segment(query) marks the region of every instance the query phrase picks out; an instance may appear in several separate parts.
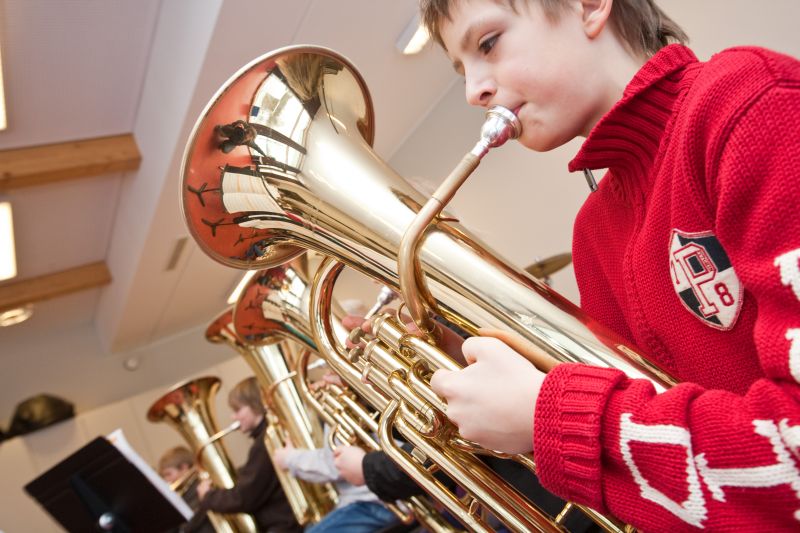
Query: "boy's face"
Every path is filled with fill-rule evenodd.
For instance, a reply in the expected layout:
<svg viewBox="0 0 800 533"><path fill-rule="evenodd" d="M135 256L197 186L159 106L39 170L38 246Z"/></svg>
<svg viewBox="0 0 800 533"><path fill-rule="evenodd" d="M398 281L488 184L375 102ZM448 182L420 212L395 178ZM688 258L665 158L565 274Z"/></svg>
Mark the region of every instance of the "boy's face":
<svg viewBox="0 0 800 533"><path fill-rule="evenodd" d="M607 102L597 90L595 51L585 30L581 1L571 2L556 21L548 20L537 2L518 1L516 13L504 2L492 0L459 0L454 2L451 11L452 20L441 20L441 35L447 54L457 71L465 76L467 103L486 108L496 104L502 105L516 112L523 126L520 144L537 151L546 151L562 145L577 136L586 134L607 109Z"/></svg>
<svg viewBox="0 0 800 533"><path fill-rule="evenodd" d="M232 418L240 423L240 431L246 434L250 432L260 423L262 418L260 414L257 414L249 405L243 405L234 410L232 414Z"/></svg>
<svg viewBox="0 0 800 533"><path fill-rule="evenodd" d="M163 479L169 483L172 483L178 479L187 472L190 468L190 466L186 464L182 464L177 467L173 466L166 467L161 470L160 474Z"/></svg>

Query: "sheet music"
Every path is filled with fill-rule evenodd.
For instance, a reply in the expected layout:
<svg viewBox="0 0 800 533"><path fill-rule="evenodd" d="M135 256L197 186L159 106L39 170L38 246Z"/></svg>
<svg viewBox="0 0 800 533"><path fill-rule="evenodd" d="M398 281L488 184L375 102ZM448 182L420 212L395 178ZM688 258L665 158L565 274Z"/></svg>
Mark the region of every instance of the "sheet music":
<svg viewBox="0 0 800 533"><path fill-rule="evenodd" d="M117 429L105 437L108 441L118 449L122 455L140 471L151 483L184 517L187 521L191 519L194 513L188 505L178 494L171 490L167 482L160 477L132 447L125 437L122 429Z"/></svg>

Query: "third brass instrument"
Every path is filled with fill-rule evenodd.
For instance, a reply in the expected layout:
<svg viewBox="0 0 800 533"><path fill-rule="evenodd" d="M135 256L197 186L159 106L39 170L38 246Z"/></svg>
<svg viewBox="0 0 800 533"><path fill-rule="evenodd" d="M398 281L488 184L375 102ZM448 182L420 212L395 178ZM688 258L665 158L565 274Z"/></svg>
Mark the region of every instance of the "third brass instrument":
<svg viewBox="0 0 800 533"><path fill-rule="evenodd" d="M195 127L183 161L182 205L187 225L200 246L214 259L237 268L264 268L277 265L307 249L314 249L395 289L401 289L397 263L403 236L427 201L370 150L375 124L369 93L357 70L345 59L331 51L310 46L277 50L250 63L226 83L211 101ZM424 339L409 336L402 325L387 317L375 324L376 340L352 355L341 349L328 318L333 281L340 267L329 260L317 273L312 304L312 328L317 346L325 358L342 364L335 370L361 376L367 384L358 391L382 412L380 426L382 447L471 530L490 530L480 511L484 507L515 531L560 530L559 517L552 521L480 463L471 452L483 452L460 438L443 415L444 404L430 389L427 378L436 368L458 368L454 362ZM415 320L433 311L473 334L480 327L507 330L523 337L557 360L615 367L631 376L651 379L661 391L673 381L620 339L553 290L504 261L454 221L438 214L454 191L445 191L437 208L429 211L431 222L416 220L419 238L405 243L404 268L413 280L402 289ZM389 432L397 428L421 453L462 483L470 496L466 504L442 489L418 459L395 449Z"/></svg>
<svg viewBox="0 0 800 533"><path fill-rule="evenodd" d="M233 324L234 311L230 309L221 314L206 330L206 337L210 342L226 342L243 356L255 374L263 391L271 391L265 398L267 425L264 443L271 458L275 450L289 443L301 448L314 448L321 445L323 433L318 420L308 414L292 379L287 360L291 351L284 341L276 338L266 341L252 337L247 342L236 334ZM317 522L336 505L336 491L330 483L318 484L297 479L276 466L275 472L298 522L302 525ZM252 293L243 292L238 306L247 306Z"/></svg>
<svg viewBox="0 0 800 533"><path fill-rule="evenodd" d="M202 377L178 384L151 405L146 415L150 422L165 422L176 430L184 439L196 456L195 467L204 476L208 476L218 488L232 488L235 483L235 470L220 436L224 431L218 431L215 411L213 403L220 386L220 379L213 377ZM215 513L207 513L216 531L223 533L237 533L256 532L257 528L252 516L245 514L224 515Z"/></svg>
<svg viewBox="0 0 800 533"><path fill-rule="evenodd" d="M307 380L308 362L317 349L312 337L310 320L311 280L306 268L305 255L283 265L258 271L245 286L237 303L233 317L233 333L228 326L220 332L230 338L232 333L238 336L241 344L264 346L279 345L284 352L302 352L293 363L293 371L276 380L268 389L270 396L287 383L293 387L295 382L307 405L311 406L331 428L328 435L333 449L339 445L357 445L369 450L381 449L375 436L378 430L375 412L358 397L345 387L329 384L312 391ZM432 533L446 533L453 529L430 504L424 497L413 497L397 505L389 504L389 508L404 522L411 523L415 517ZM343 311L336 309L331 322L337 341L343 344L347 333L339 321ZM342 377L359 391L363 386L358 375L351 374ZM339 368L338 374L346 373L346 369ZM301 407L303 402L295 401L296 407ZM262 355L258 360L266 361Z"/></svg>

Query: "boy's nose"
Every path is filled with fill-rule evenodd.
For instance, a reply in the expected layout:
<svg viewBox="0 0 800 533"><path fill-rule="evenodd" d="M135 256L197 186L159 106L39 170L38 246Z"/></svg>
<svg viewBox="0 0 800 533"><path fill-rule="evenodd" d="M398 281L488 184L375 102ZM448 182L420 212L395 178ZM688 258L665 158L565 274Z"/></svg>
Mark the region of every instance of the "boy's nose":
<svg viewBox="0 0 800 533"><path fill-rule="evenodd" d="M470 80L469 77L466 81L466 100L470 105L482 107L488 107L496 92L496 87L490 80L485 78L481 80Z"/></svg>

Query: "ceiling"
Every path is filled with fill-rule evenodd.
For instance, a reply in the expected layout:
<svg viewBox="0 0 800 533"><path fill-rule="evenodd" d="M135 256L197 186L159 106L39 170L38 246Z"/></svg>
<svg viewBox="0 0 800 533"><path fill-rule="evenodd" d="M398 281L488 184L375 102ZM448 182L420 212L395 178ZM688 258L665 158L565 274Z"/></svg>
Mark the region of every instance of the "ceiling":
<svg viewBox="0 0 800 533"><path fill-rule="evenodd" d="M191 369L214 358L201 351L228 357L224 348L205 346L200 331L222 308L241 273L210 261L190 240L171 271L165 271L178 240L188 236L178 206L179 163L190 130L204 105L224 81L250 60L273 49L297 43L326 46L348 57L363 75L372 92L378 123L375 145L377 153L387 159L450 87L455 78L444 57L430 48L415 56L402 56L394 44L416 11L416 0L278 0L134 0L107 2L92 0L5 0L2 4L1 38L9 128L0 134L0 150L133 132L143 158L138 171L100 176L14 190L0 196L13 202L19 280L99 261L107 262L113 279L112 284L36 304L34 318L18 326L0 329L0 358L4 367L0 399L0 423L23 396L45 391L65 394L85 409L150 379L178 379L152 363L145 370L146 379L126 374L119 363L131 357L151 359L158 346L173 345L182 355L170 355L172 367ZM201 340L191 351L183 339L194 336ZM109 383L87 387L85 377ZM107 389L97 394L87 391L92 388Z"/></svg>
<svg viewBox="0 0 800 533"><path fill-rule="evenodd" d="M406 176L443 175L473 141L480 113L464 114L463 88L441 52L430 46L417 56L402 56L394 43L416 11L417 0L69 0L0 0L0 33L9 127L0 134L0 150L128 133L134 135L143 159L137 171L84 178L0 193L13 204L19 280L105 260L114 279L109 285L38 303L32 320L0 331L0 427L4 426L17 401L41 391L62 395L84 410L175 381L233 355L227 348L204 341L204 327L225 307L225 300L242 274L213 262L190 239L172 270L166 270L178 241L188 236L178 206L179 166L186 140L197 116L215 91L241 66L265 52L291 44L320 44L342 53L356 65L371 89L377 120L375 151ZM479 170L518 183L504 202L484 202L498 182L481 178L470 182L453 209L496 250L522 265L533 260L532 249L542 257L568 250L570 222L586 193L581 177L568 177L564 168L574 145L550 154L533 154L513 146ZM714 50L740 43L761 44L800 56L795 24L800 17L800 4L794 0L774 0L769 11L748 0L673 0L661 3L686 27L702 60ZM531 180L531 174L560 178L542 183ZM139 365L134 373L123 368L126 360ZM574 279L565 282L574 295Z"/></svg>

